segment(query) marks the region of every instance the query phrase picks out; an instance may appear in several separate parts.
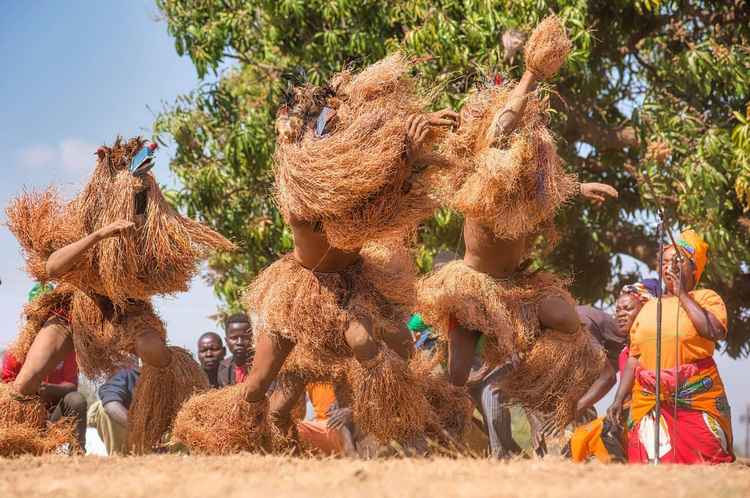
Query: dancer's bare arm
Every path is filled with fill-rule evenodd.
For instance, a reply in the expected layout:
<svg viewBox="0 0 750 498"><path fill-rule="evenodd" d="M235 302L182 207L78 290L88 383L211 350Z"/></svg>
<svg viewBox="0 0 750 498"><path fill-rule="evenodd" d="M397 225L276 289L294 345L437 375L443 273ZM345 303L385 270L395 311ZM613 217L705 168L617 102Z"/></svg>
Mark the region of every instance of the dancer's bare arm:
<svg viewBox="0 0 750 498"><path fill-rule="evenodd" d="M77 390L77 386L68 382L62 382L64 383L54 384L42 383L38 393L44 402L51 404L56 404L66 395Z"/></svg>
<svg viewBox="0 0 750 498"><path fill-rule="evenodd" d="M597 205L600 205L606 201L608 197L616 200L619 196L618 191L609 185L595 182L580 183L580 192L583 197Z"/></svg>
<svg viewBox="0 0 750 498"><path fill-rule="evenodd" d="M64 247L51 254L46 263L46 271L48 278L54 279L59 277L70 271L85 252L97 243L109 237L115 236L128 229L134 228L134 223L129 221L119 220L108 225L79 240Z"/></svg>
<svg viewBox="0 0 750 498"><path fill-rule="evenodd" d="M527 70L524 74L519 82L511 92L510 96L505 106L499 112L496 116L491 129L494 129L493 134L495 143L512 132L519 125L519 119L523 112L527 101L527 95L536 88L537 77L531 71Z"/></svg>

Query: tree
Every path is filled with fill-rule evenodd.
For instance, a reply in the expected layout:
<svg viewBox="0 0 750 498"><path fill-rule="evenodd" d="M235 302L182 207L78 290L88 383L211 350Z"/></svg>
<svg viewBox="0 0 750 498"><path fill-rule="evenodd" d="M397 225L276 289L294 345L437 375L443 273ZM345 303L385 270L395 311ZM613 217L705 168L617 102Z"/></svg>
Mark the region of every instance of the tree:
<svg viewBox="0 0 750 498"><path fill-rule="evenodd" d="M270 164L273 148L273 118L289 75L304 67L306 79L316 84L347 65L365 65L397 49L427 58L417 70L441 98L436 104L457 106L477 79L496 72L507 78L519 78L522 65L517 47L538 21L552 11L563 17L575 48L550 93L560 153L582 180L609 182L621 192L620 202L599 208L577 203L560 214L561 243L545 259L555 268L573 276L573 293L582 301L611 300L616 288L634 275L622 275L621 255L629 255L654 267L656 248L654 212L661 205L674 230L690 224L709 240L712 259L705 282L728 300L731 331L728 350L733 356L750 353L750 216L750 106L750 14L743 1L653 0L390 0L157 0L179 53L189 55L201 77L229 62L234 64L213 84L204 84L188 96L181 96L156 119L156 133L177 143L172 169L186 187L173 198L180 207L206 221L241 245L238 254L217 256L211 261L217 293L235 307L241 288L264 266L292 247L291 238L273 203ZM418 263L428 269L435 251L460 247L460 216L444 209L421 229Z"/></svg>

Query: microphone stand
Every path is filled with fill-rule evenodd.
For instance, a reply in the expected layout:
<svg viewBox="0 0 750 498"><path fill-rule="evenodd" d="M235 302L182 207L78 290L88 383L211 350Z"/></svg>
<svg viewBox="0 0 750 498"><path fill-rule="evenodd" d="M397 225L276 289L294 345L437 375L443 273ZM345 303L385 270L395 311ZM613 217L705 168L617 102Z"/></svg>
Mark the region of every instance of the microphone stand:
<svg viewBox="0 0 750 498"><path fill-rule="evenodd" d="M663 261L663 253L664 247L662 233L664 226L663 212L659 208L659 224L657 228L658 248L658 279L657 302L656 348L655 395L656 399L654 428L655 432L654 441L654 465L660 464L660 456L659 452L660 444L661 393L661 350L662 328L662 305L663 283L663 273L662 269Z"/></svg>
<svg viewBox="0 0 750 498"><path fill-rule="evenodd" d="M661 394L662 336L662 309L663 281L663 255L664 249L663 232L666 232L675 251L675 260L681 264L682 256L670 229L666 226L664 210L659 201L648 174L642 174L645 182L657 207L657 213L659 220L657 228L658 250L658 278L657 303L656 348L655 395L656 399L654 428L655 432L654 441L654 464L658 465L660 461L659 449L660 445Z"/></svg>

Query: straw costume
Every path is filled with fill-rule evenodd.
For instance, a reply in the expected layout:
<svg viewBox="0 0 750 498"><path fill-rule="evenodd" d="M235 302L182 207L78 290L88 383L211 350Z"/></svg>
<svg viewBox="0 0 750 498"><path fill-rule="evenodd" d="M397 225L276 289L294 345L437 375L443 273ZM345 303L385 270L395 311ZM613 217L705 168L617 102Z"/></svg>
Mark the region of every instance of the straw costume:
<svg viewBox="0 0 750 498"><path fill-rule="evenodd" d="M406 154L407 131L410 115L425 114L426 101L417 92L407 59L396 53L355 74L344 70L323 87L303 86L296 88L287 105L279 111L276 126L278 137L275 159L276 199L285 218L294 228L295 220L315 227L315 231L323 235L330 249L359 255L355 263L338 272L316 272L318 264L303 265L295 254L286 254L259 274L243 298L247 313L259 316L255 329L256 340L286 341L294 345L278 377L279 383L293 382L302 385L320 380L347 385L351 392L355 426L382 441L412 442L423 434L434 414L430 403L404 360L385 344L403 334L414 295L415 269L404 241L437 206L438 198L432 198L431 176L443 166L426 162L437 134L431 132L415 156ZM261 428L268 409L268 400L244 403L242 388L222 395L235 399L231 414L241 405L245 416L257 421L252 442L236 427L226 427L223 414L200 415L197 406L209 407L213 394L198 395L185 408L192 407L194 416L179 417L177 434L188 447L204 452L222 453L231 450L268 450L268 439ZM344 336L353 321L371 324L368 340L376 343L377 355L359 362ZM187 435L220 428L238 433L232 441L208 448L203 440L192 444Z"/></svg>
<svg viewBox="0 0 750 498"><path fill-rule="evenodd" d="M70 421L65 419L55 423L48 422L48 414L47 409L39 396L20 396L15 392L10 384L0 383L0 457L13 457L26 454L39 455L56 452L62 445L68 444L70 449L77 447L74 424Z"/></svg>
<svg viewBox="0 0 750 498"><path fill-rule="evenodd" d="M135 222L134 228L99 241L79 257L71 270L56 278L58 286L25 307L26 322L11 349L20 362L24 360L37 335L51 317L65 321L82 371L90 378L107 376L131 361L137 353L136 342L141 333L155 334L166 342L166 329L149 301L152 296L186 291L202 260L214 249L231 250L233 245L216 232L180 214L167 203L154 177L148 170L135 172L130 161L148 145L141 137L124 141L118 138L112 147L99 147L96 167L87 185L72 201L64 203L53 189L20 195L7 207L8 224L24 250L28 274L40 281L47 281L46 260L55 252L118 220ZM169 427L179 405L196 389L207 388L207 381L198 364L181 348L169 348L168 366L160 368L144 364L129 419L129 446L136 452L149 452Z"/></svg>
<svg viewBox="0 0 750 498"><path fill-rule="evenodd" d="M603 352L593 347L583 327L573 334L541 329L538 313L539 303L550 296L574 304L561 280L548 273L515 271L500 279L475 270L462 261L454 261L421 281L418 293L420 313L446 341L456 325L484 334L485 341L482 353L484 361L491 366L513 364L513 368L499 382L505 396L529 409L553 414L559 425L563 425L572 418L576 402L596 378L604 360ZM458 166L445 177L447 186L443 191L447 204L463 213L466 218L486 229L501 252L503 242L529 238L550 227L556 210L578 191L575 177L565 172L548 127L548 104L537 93L519 94L514 85L482 87L469 98L463 110L461 128L446 137L441 150ZM527 70L535 80L553 75L563 63L571 46L558 19L552 17L544 20L531 35L525 50Z"/></svg>

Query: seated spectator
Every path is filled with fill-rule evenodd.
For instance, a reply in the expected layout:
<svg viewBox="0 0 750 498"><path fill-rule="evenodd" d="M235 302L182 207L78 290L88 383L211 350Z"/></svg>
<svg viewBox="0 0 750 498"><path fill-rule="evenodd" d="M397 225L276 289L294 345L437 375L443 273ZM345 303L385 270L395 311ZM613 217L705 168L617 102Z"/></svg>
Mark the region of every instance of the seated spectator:
<svg viewBox="0 0 750 498"><path fill-rule="evenodd" d="M569 456L574 462L582 462L594 457L603 463L614 462L622 462L626 460L624 439L625 435L622 425L614 423L604 417L600 417L590 422L576 428L569 442L563 451L564 456ZM640 284L624 286L616 302L615 321L615 333L627 343L630 329L642 307L648 301L654 297L647 286ZM617 369L621 376L630 351L626 345L619 354ZM612 359L608 351L608 357L611 363Z"/></svg>
<svg viewBox="0 0 750 498"><path fill-rule="evenodd" d="M327 455L342 455L353 456L357 455L352 435L352 412L351 408L339 406L333 385L329 383L313 383L306 387L307 395L313 407L314 416L312 420L302 420L297 423L297 428L300 440L304 448Z"/></svg>
<svg viewBox="0 0 750 498"><path fill-rule="evenodd" d="M39 395L48 408L50 422L56 422L64 417L71 418L75 421L75 434L78 444L77 452L85 453L86 443L86 417L87 403L85 398L78 391L78 368L75 351L71 351L44 379L39 390ZM13 382L21 370L23 363L18 361L10 351L6 351L2 363L2 382L7 383Z"/></svg>
<svg viewBox="0 0 750 498"><path fill-rule="evenodd" d="M108 455L124 455L128 453L127 442L128 411L132 402L134 390L141 371L137 368L127 368L117 372L104 384L98 390L99 401L93 404L90 408L88 414L89 425L95 427L106 448Z"/></svg>
<svg viewBox="0 0 750 498"><path fill-rule="evenodd" d="M197 345L198 359L201 366L208 378L210 387L215 388L219 388L218 375L219 367L226 354L226 349L223 344L221 337L217 334L213 332L206 332L199 337Z"/></svg>
<svg viewBox="0 0 750 498"><path fill-rule="evenodd" d="M229 317L225 323L225 336L226 344L232 356L221 361L218 370L218 380L219 386L223 387L243 382L248 374L254 355L254 350L252 326L249 317L243 313L237 313Z"/></svg>

